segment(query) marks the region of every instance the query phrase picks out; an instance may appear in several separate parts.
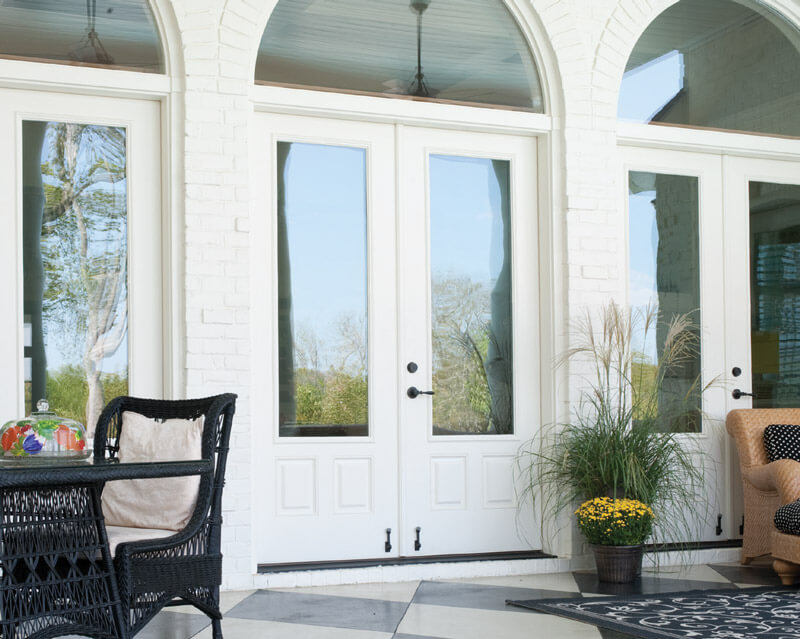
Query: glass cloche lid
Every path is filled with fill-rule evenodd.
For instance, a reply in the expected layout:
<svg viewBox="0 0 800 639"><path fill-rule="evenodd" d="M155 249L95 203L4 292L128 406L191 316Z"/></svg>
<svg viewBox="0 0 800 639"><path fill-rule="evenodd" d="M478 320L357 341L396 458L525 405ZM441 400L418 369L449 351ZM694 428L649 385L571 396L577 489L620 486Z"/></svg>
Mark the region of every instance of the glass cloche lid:
<svg viewBox="0 0 800 639"><path fill-rule="evenodd" d="M72 419L58 416L49 409L49 403L42 399L37 402L37 409L28 418L12 420L5 423L0 430L0 461L31 459L81 459L89 456L90 452L86 439L86 430L82 424Z"/></svg>

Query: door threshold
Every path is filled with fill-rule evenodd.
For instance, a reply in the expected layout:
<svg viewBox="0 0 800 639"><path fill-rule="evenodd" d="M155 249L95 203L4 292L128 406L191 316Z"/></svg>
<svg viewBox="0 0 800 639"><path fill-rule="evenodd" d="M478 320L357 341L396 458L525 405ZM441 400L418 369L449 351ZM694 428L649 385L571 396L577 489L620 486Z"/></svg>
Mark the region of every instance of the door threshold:
<svg viewBox="0 0 800 639"><path fill-rule="evenodd" d="M538 551L514 551L489 553L448 555L417 556L352 560L259 564L257 572L261 574L289 572L350 569L355 568L368 568L386 566L396 566L441 563L453 563L544 559L553 559L557 556Z"/></svg>

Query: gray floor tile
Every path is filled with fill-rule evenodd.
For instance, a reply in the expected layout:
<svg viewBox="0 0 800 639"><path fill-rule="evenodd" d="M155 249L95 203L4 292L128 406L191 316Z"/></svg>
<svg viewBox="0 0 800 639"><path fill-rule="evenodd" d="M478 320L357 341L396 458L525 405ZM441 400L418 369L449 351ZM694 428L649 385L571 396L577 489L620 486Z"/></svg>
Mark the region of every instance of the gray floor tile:
<svg viewBox="0 0 800 639"><path fill-rule="evenodd" d="M580 597L579 593L560 591L462 583L426 581L421 583L413 599L413 603L488 610L507 610L506 600Z"/></svg>
<svg viewBox="0 0 800 639"><path fill-rule="evenodd" d="M721 564L712 564L709 566L725 577L736 583L755 584L768 586L775 585L781 585L780 579L774 571L771 564L760 563L760 564L741 565Z"/></svg>
<svg viewBox="0 0 800 639"><path fill-rule="evenodd" d="M137 639L188 639L203 630L206 626L210 626L210 620L206 615L201 616L167 611L162 611L136 635Z"/></svg>
<svg viewBox="0 0 800 639"><path fill-rule="evenodd" d="M580 571L572 573L582 593L613 595L624 595L647 594L696 590L728 589L734 586L731 582L717 582L670 578L664 578L645 576L638 578L635 582L628 584L620 584L604 583L599 581L595 572L591 571Z"/></svg>
<svg viewBox="0 0 800 639"><path fill-rule="evenodd" d="M370 599L272 591L258 591L234 607L226 614L224 618L235 618L278 621L288 623L389 632L394 632L407 609L407 604L395 602Z"/></svg>

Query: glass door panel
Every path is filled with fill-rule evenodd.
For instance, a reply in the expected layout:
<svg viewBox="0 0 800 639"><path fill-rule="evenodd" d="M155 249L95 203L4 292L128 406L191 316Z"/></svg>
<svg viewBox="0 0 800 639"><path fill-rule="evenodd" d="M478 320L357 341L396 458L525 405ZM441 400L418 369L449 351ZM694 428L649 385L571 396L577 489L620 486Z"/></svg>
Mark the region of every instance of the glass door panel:
<svg viewBox="0 0 800 639"><path fill-rule="evenodd" d="M368 436L367 313L367 250L366 149L293 142L277 142L277 218L279 398L279 427L281 436Z"/></svg>
<svg viewBox="0 0 800 639"><path fill-rule="evenodd" d="M657 420L661 428L675 432L701 432L699 384L702 348L700 330L701 322L699 232L699 182L697 177L647 172L630 171L628 176L629 238L629 280L631 305L634 318L634 361L631 376L634 394L646 396L654 383L659 355L664 352L665 343L669 338L667 324L673 316L686 314L691 319L697 340L694 349L676 366L672 367L663 381L661 390L654 402L644 402L640 410L653 413L634 415L634 419ZM655 318L655 326L648 321L649 316Z"/></svg>
<svg viewBox="0 0 800 639"><path fill-rule="evenodd" d="M797 407L800 402L800 186L757 181L749 181L750 255L751 343L753 408Z"/></svg>
<svg viewBox="0 0 800 639"><path fill-rule="evenodd" d="M434 388L432 429L435 435L468 434L513 434L513 339L511 285L511 238L509 161L439 155L430 155L430 236L432 331L432 375Z"/></svg>
<svg viewBox="0 0 800 639"><path fill-rule="evenodd" d="M27 120L22 122L23 164L23 252L26 415L35 409L38 399L48 398L52 411L92 425L108 399L128 393L128 263L127 130L123 127Z"/></svg>

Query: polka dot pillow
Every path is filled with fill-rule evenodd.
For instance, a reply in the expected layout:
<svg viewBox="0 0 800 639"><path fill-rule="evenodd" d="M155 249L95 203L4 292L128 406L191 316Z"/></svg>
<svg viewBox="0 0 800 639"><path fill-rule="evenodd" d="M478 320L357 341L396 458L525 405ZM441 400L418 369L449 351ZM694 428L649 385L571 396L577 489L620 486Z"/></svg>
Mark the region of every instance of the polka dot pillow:
<svg viewBox="0 0 800 639"><path fill-rule="evenodd" d="M792 459L800 461L800 426L796 425L778 424L773 424L766 427L764 431L764 444L767 456L770 462L782 459Z"/></svg>
<svg viewBox="0 0 800 639"><path fill-rule="evenodd" d="M800 499L780 507L776 512L774 518L775 527L782 533L796 535L800 535Z"/></svg>

